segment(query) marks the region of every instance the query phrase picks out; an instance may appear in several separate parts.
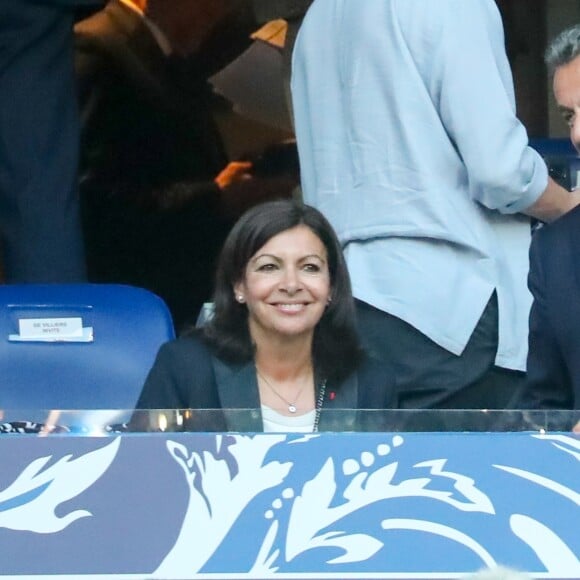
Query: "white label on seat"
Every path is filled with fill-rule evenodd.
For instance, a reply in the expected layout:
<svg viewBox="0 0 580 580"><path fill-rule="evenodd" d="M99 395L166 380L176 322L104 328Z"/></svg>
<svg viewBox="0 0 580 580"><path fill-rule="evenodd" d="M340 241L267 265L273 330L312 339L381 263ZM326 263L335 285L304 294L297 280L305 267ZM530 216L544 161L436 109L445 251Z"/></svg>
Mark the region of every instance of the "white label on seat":
<svg viewBox="0 0 580 580"><path fill-rule="evenodd" d="M69 318L53 318L31 319L19 319L19 335L22 340L68 340L77 338L82 339L83 335L82 318L78 317L73 317Z"/></svg>

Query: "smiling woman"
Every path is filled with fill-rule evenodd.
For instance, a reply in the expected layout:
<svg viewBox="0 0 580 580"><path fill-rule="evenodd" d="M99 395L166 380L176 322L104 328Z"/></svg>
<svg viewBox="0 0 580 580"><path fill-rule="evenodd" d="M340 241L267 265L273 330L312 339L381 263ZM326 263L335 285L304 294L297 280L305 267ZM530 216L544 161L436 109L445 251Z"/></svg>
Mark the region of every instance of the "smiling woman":
<svg viewBox="0 0 580 580"><path fill-rule="evenodd" d="M330 282L327 261L327 252L321 240L306 226L301 225L278 234L268 241L250 260L246 268L243 279L234 284L234 290L239 301L246 302L249 313L249 324L250 332L255 344L266 344L270 341L282 341L288 348L287 342L296 337L310 350L314 328L322 316L330 298Z"/></svg>
<svg viewBox="0 0 580 580"><path fill-rule="evenodd" d="M227 238L218 264L214 297L215 313L208 325L162 347L140 397L138 408L210 409L247 408L259 410L257 423L249 426L249 430L282 431L315 431L329 426L320 420L322 408L385 408L391 406L394 396L390 370L365 356L359 346L349 278L339 242L331 226L317 209L293 201L276 201L255 207L242 216ZM239 430L239 426L223 415L223 422L214 428Z"/></svg>

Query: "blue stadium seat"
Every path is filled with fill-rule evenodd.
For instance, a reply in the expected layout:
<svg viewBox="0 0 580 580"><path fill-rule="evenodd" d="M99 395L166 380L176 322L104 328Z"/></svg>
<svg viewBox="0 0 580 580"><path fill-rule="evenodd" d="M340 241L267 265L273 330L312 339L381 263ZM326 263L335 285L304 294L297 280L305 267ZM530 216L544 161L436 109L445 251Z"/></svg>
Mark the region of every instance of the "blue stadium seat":
<svg viewBox="0 0 580 580"><path fill-rule="evenodd" d="M0 407L7 419L6 410L23 409L132 409L160 345L174 337L173 323L165 303L157 296L143 289L123 285L103 284L39 285L0 285ZM26 416L31 420L39 420L36 416Z"/></svg>

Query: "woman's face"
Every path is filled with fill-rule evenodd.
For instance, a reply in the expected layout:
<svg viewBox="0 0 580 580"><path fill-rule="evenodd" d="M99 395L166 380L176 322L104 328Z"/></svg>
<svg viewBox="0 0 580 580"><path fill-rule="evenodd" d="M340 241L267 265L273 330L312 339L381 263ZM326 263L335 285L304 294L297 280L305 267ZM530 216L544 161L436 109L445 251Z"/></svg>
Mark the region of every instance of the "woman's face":
<svg viewBox="0 0 580 580"><path fill-rule="evenodd" d="M234 285L234 289L236 300L245 302L249 312L249 325L251 337L259 345L261 341L267 341L302 337L306 340L311 340L314 329L322 316L329 300L331 290L327 254L324 244L308 227L301 225L285 231L271 238L249 261L245 269L244 279Z"/></svg>

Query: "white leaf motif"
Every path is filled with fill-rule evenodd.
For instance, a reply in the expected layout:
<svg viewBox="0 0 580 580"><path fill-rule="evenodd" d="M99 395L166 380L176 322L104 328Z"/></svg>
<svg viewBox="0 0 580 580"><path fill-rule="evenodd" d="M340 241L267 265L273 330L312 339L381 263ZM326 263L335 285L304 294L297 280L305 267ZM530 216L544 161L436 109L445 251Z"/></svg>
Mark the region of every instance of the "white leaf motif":
<svg viewBox="0 0 580 580"><path fill-rule="evenodd" d="M265 576L278 570L278 567L273 565L279 554L279 549L272 550L279 529L279 525L278 521L274 520L267 533L254 564L250 572L250 577L258 577Z"/></svg>
<svg viewBox="0 0 580 580"><path fill-rule="evenodd" d="M265 456L273 446L285 440L285 436L255 437L236 435L234 444L230 445L229 452L237 461L238 473L232 477L225 459L216 459L210 452L204 452L202 457L196 452L189 452L185 446L173 441L166 442L169 452L183 470L189 489L189 502L177 541L155 572L155 578L189 578L200 570L219 546L230 529L251 500L265 490L279 485L289 473L292 463L271 462L264 465Z"/></svg>
<svg viewBox="0 0 580 580"><path fill-rule="evenodd" d="M580 493L558 482L541 475L528 471L503 465L492 465L496 468L530 481L562 496L570 500L578 506L580 506Z"/></svg>
<svg viewBox="0 0 580 580"><path fill-rule="evenodd" d="M494 567L496 563L494 559L488 551L480 544L467 535L460 531L445 525L423 520L411 519L404 518L400 519L393 518L385 520L381 523L384 530L414 530L433 534L444 537L463 545L479 556L485 565L490 568Z"/></svg>
<svg viewBox="0 0 580 580"><path fill-rule="evenodd" d="M120 443L120 438L116 438L108 445L74 459L69 455L62 457L54 464L42 471L43 467L50 461L51 456L40 458L29 464L13 483L0 494L0 527L16 530L24 530L39 533L52 533L59 532L78 519L93 515L85 510L77 510L60 517L56 516L55 511L59 505L79 495L96 482L108 469L116 456Z"/></svg>
<svg viewBox="0 0 580 580"><path fill-rule="evenodd" d="M447 492L438 492L426 490L424 495L450 504L462 511L475 511L484 513L495 514L494 507L488 496L481 491L475 486L472 478L453 472L443 470L447 460L442 459L426 461L416 464L416 467L431 467L430 474L454 481L454 489L469 501L465 502L453 497Z"/></svg>
<svg viewBox="0 0 580 580"><path fill-rule="evenodd" d="M291 512L288 525L286 545L286 557L289 561L305 550L310 548L314 539L326 524L333 522L335 518L329 515L329 506L336 491L334 462L330 457L315 477L304 485L301 495L295 499Z"/></svg>
<svg viewBox="0 0 580 580"><path fill-rule="evenodd" d="M580 576L580 561L569 547L550 529L543 524L532 518L519 514L513 514L510 519L510 525L515 534L523 541L530 546L549 572L564 577L576 578Z"/></svg>
<svg viewBox="0 0 580 580"><path fill-rule="evenodd" d="M310 548L324 548L335 547L344 550L344 554L335 558L328 560L328 564L340 564L358 562L363 561L373 556L382 548L384 544L371 536L364 534L347 534L336 532L330 532L316 537L311 543Z"/></svg>
<svg viewBox="0 0 580 580"><path fill-rule="evenodd" d="M316 476L304 485L302 494L294 501L288 525L286 548L286 557L289 562L299 554L309 549L335 547L344 550L344 554L332 559L328 563L338 564L362 561L371 557L384 546L381 542L370 536L362 534L346 534L336 531L319 534L320 530L340 519L343 509L329 507L336 491L334 462L330 457Z"/></svg>
<svg viewBox="0 0 580 580"><path fill-rule="evenodd" d="M533 435L533 437L543 440L553 442L554 447L571 455L579 461L580 461L580 439L565 435L547 434Z"/></svg>
<svg viewBox="0 0 580 580"><path fill-rule="evenodd" d="M397 484L393 483L399 465L396 461L370 472L355 470L354 459L346 459L344 465L349 462L344 473L355 473L343 493L344 502L331 507L337 490L333 459L329 458L314 479L304 485L302 494L295 499L289 519L286 544L286 559L290 561L306 550L331 545L328 540L332 539L333 545L344 549L347 554L331 561L335 563L360 561L374 554L384 545L375 538L361 535L348 535L336 530L324 531L345 517L373 503L389 499L408 497L423 497L447 503L462 511L472 511L494 514L493 504L485 494L475 487L473 479L456 473L443 470L446 460L438 459L418 463L414 467L429 467L431 475L451 480L454 488L465 500L455 497L452 491L432 490L428 488L433 478L426 477L406 479ZM486 559L488 555L480 546L459 532L452 536L452 530L436 528L443 535L455 539L459 538ZM375 458L370 451L363 454L370 466L374 464Z"/></svg>

